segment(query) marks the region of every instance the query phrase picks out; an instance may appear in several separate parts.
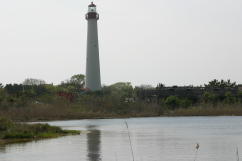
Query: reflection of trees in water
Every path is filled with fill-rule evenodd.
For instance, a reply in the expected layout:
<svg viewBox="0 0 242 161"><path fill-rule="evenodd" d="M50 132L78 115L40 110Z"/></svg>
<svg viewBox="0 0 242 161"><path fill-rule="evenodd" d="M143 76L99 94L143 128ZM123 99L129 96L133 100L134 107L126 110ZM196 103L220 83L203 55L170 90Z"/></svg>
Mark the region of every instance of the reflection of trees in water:
<svg viewBox="0 0 242 161"><path fill-rule="evenodd" d="M95 129L95 126L89 126L88 129L89 129L89 133L87 134L88 150L88 157L89 161L101 161L100 154L100 145L101 141L100 140L101 134L100 130Z"/></svg>
<svg viewBox="0 0 242 161"><path fill-rule="evenodd" d="M1 145L0 148L0 155L2 153L6 153L6 147L3 145Z"/></svg>
<svg viewBox="0 0 242 161"><path fill-rule="evenodd" d="M23 142L11 144L0 145L0 154L2 153L6 153L6 154L10 152L8 152L9 150L7 149L24 149L29 147L30 146L31 146L36 143L41 142L41 140L34 140L36 141L28 142Z"/></svg>

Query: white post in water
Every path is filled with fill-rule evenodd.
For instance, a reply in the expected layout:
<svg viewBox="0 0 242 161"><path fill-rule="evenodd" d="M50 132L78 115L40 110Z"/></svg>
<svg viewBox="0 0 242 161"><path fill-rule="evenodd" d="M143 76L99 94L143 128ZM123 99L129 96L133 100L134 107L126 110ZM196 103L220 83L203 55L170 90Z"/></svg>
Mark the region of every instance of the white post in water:
<svg viewBox="0 0 242 161"><path fill-rule="evenodd" d="M101 90L101 83L100 72L99 53L98 35L97 22L98 18L99 20L99 15L96 11L96 5L92 2L88 7L88 12L86 15L86 19L88 22L87 44L87 48L86 67L86 80L85 84L86 88L92 91L96 91Z"/></svg>

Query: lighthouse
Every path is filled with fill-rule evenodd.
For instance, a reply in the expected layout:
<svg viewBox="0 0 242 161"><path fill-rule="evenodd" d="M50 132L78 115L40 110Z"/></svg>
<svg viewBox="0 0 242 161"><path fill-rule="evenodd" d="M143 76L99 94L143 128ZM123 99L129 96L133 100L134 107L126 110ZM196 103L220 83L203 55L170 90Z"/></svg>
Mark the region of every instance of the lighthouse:
<svg viewBox="0 0 242 161"><path fill-rule="evenodd" d="M97 21L99 20L99 15L96 10L96 5L92 2L88 7L88 13L86 14L87 26L87 46L86 65L86 77L85 84L86 88L92 91L96 91L101 90L101 84L100 71L99 52L98 33Z"/></svg>

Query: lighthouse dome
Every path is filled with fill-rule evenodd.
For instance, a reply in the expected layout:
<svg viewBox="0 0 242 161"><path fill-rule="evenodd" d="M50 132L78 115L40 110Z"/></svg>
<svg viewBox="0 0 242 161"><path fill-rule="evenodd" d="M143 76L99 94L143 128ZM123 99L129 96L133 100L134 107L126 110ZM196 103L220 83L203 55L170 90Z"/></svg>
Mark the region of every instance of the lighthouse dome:
<svg viewBox="0 0 242 161"><path fill-rule="evenodd" d="M88 12L96 12L96 6L92 1L91 3L88 7Z"/></svg>
<svg viewBox="0 0 242 161"><path fill-rule="evenodd" d="M96 6L93 2L89 5L88 6L88 13L86 14L86 18L87 20L94 19L98 20L99 19L99 15L96 10Z"/></svg>

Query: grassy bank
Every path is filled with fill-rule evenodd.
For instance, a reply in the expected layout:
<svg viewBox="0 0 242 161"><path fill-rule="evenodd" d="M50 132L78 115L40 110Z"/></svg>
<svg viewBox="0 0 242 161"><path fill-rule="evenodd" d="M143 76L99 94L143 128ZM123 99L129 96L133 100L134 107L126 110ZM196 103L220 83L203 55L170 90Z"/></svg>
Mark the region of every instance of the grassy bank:
<svg viewBox="0 0 242 161"><path fill-rule="evenodd" d="M185 109L183 109L181 108L168 113L169 116L242 116L242 106L239 104L236 104L232 105L218 105L214 106L210 105L200 105L192 107Z"/></svg>
<svg viewBox="0 0 242 161"><path fill-rule="evenodd" d="M59 104L39 105L33 104L29 106L23 107L12 107L8 108L0 109L0 115L17 121L35 121L58 120L81 119L108 118L116 118L139 117L167 116L225 116L223 115L231 116L233 115L238 116L242 116L242 104L219 104L215 105L207 104L200 104L193 106L185 108L178 107L176 108L172 108L168 106L156 104L148 103L141 103L137 102L135 103L125 103L113 105L114 104L102 104L96 105L94 104L86 106L82 104Z"/></svg>
<svg viewBox="0 0 242 161"><path fill-rule="evenodd" d="M79 131L69 130L63 130L59 127L51 126L47 124L34 124L16 123L11 121L11 120L3 118L0 118L0 144L4 144L22 142L23 142L42 139L60 137L58 136L73 135L80 134L80 132Z"/></svg>

